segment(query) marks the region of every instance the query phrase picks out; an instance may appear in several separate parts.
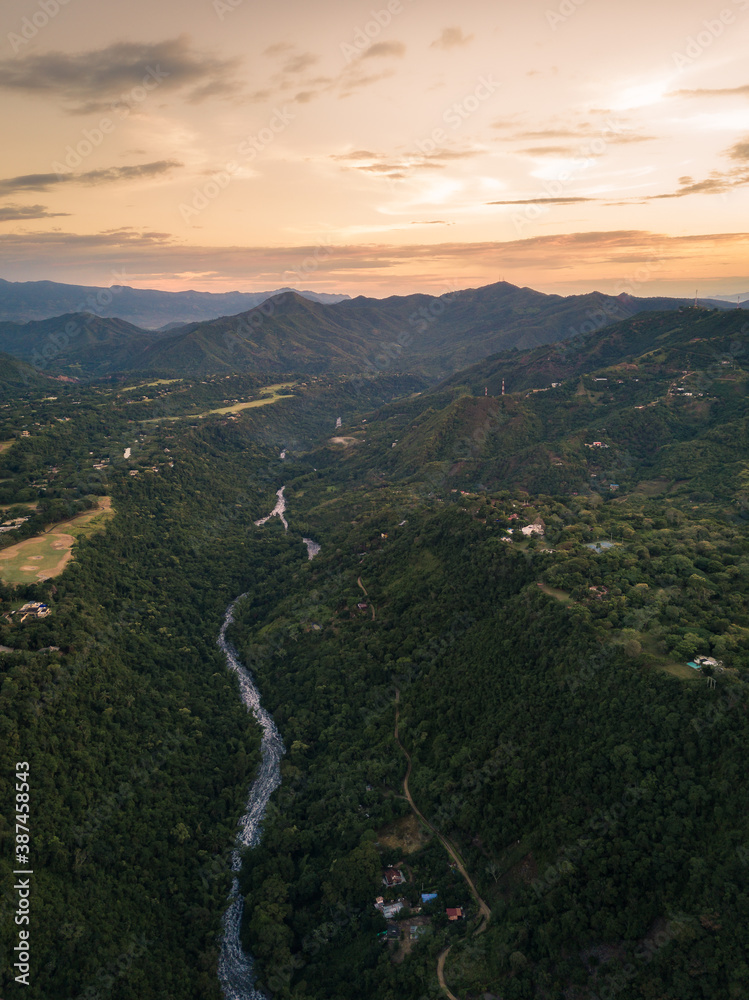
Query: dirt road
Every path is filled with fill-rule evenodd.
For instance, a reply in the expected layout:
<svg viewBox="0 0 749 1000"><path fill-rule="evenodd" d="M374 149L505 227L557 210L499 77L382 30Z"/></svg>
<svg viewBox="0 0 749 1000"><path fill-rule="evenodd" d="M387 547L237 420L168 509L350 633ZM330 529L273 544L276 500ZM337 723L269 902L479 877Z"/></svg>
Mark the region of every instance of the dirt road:
<svg viewBox="0 0 749 1000"><path fill-rule="evenodd" d="M407 759L407 769L403 784L404 793L412 810L417 817L440 841L447 852L454 861L460 873L466 882L472 895L478 906L481 916L481 922L474 932L474 936L483 933L491 917L491 911L486 903L480 896L464 865L463 861L454 845L431 824L417 807L410 792L409 781L412 769L412 761L410 755L401 742L399 736L399 707L400 691L396 688L395 707L395 725L394 736L398 746ZM437 973L441 988L451 1000L458 1000L450 990L444 979L444 969L445 961L450 950L449 947L439 955Z"/></svg>

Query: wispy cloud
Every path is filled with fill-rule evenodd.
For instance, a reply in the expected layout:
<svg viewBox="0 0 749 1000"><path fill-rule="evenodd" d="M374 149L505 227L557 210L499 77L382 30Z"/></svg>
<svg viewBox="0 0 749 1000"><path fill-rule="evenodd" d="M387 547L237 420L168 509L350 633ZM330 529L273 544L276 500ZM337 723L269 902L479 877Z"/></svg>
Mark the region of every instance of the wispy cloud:
<svg viewBox="0 0 749 1000"><path fill-rule="evenodd" d="M401 58L405 56L406 50L405 44L397 41L387 41L385 42L379 42L372 45L363 53L361 59L389 57Z"/></svg>
<svg viewBox="0 0 749 1000"><path fill-rule="evenodd" d="M44 206L40 205L21 206L15 205L7 205L0 207L0 222L15 221L23 221L36 219L66 216L71 213L62 212L48 212Z"/></svg>
<svg viewBox="0 0 749 1000"><path fill-rule="evenodd" d="M571 196L567 197L540 197L524 199L490 201L487 205L504 206L535 205L550 205L555 204L559 205L580 203L597 201L599 199L579 196Z"/></svg>
<svg viewBox="0 0 749 1000"><path fill-rule="evenodd" d="M465 148L463 149L439 149L431 153L424 154L415 152L399 156L364 150L356 150L346 153L332 154L331 158L344 164L355 170L370 174L381 175L391 179L402 179L419 170L444 170L451 162L464 160L480 156L486 152L483 148Z"/></svg>
<svg viewBox="0 0 749 1000"><path fill-rule="evenodd" d="M568 157L575 156L577 151L575 147L571 146L551 145L553 146L538 146L517 150L518 153L526 155L538 157L555 156L555 157L562 156Z"/></svg>
<svg viewBox="0 0 749 1000"><path fill-rule="evenodd" d="M452 273L495 274L499 263L506 272L547 274L595 266L597 275L627 273L632 265L657 259L672 263L683 281L689 261L704 271L705 260L721 261L747 253L749 233L726 233L673 236L635 229L550 235L505 242L449 242L405 245L396 243L333 246L316 270L316 282L348 283L353 291L364 282L383 283L390 289L404 282L411 288L420 267L423 271L425 288L434 279L436 261ZM68 234L52 232L0 235L0 251L17 269L43 276L54 263L57 274L62 261L70 269L89 267L93 252L102 273L111 268L125 268L130 276L145 275L152 286L186 272L203 274L221 281L241 282L245 288L251 281L284 283L284 278L315 250L315 246L186 246L165 233L124 228L97 234Z"/></svg>
<svg viewBox="0 0 749 1000"><path fill-rule="evenodd" d="M188 37L184 35L177 38L155 43L118 42L103 48L79 53L49 52L41 54L30 54L23 58L0 60L0 90L61 101L71 113L87 113L107 110L112 102L148 81L149 90L158 87L161 92L184 91L187 101L195 103L217 96L236 96L242 88L235 78L241 61L236 58L223 58L194 50Z"/></svg>
<svg viewBox="0 0 749 1000"><path fill-rule="evenodd" d="M312 72L320 61L320 56L287 43L278 43L265 50L264 55L277 63L277 69L266 77L266 86L247 95L250 101L265 103L274 100L293 100L301 104L308 104L322 97L347 98L394 75L395 71L390 65L375 69L370 60L385 60L402 59L406 54L406 45L398 41L382 41L370 45L361 55L335 75L330 76Z"/></svg>
<svg viewBox="0 0 749 1000"><path fill-rule="evenodd" d="M680 198L692 195L707 195L722 194L734 189L745 186L749 184L749 136L725 150L724 155L730 160L737 162L742 165L724 171L716 170L712 171L708 177L696 182L692 176L684 176L679 179L679 188L675 191L650 196L649 200L658 200Z"/></svg>
<svg viewBox="0 0 749 1000"><path fill-rule="evenodd" d="M430 47L445 50L449 50L458 47L462 47L470 43L473 39L474 35L465 35L461 27L448 27L443 30L439 38L432 42Z"/></svg>
<svg viewBox="0 0 749 1000"><path fill-rule="evenodd" d="M693 98L704 98L732 96L745 96L749 97L749 84L737 87L729 88L713 88L681 89L670 93L666 96L672 97Z"/></svg>
<svg viewBox="0 0 749 1000"><path fill-rule="evenodd" d="M180 162L172 160L161 160L143 164L103 168L85 172L64 174L48 173L30 174L0 179L0 198L23 191L46 192L60 184L76 184L91 185L115 183L130 180L157 177L182 166Z"/></svg>

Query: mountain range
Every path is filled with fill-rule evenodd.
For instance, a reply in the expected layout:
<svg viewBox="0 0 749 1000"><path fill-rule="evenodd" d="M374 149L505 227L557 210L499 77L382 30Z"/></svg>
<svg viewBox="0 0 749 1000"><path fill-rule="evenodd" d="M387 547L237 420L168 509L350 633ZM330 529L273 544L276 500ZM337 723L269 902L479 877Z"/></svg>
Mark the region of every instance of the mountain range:
<svg viewBox="0 0 749 1000"><path fill-rule="evenodd" d="M47 371L87 377L137 371L197 375L239 372L338 374L412 371L436 381L501 350L524 350L554 342L570 340L642 312L679 309L689 304L687 300L593 293L563 297L501 282L475 289L466 289L437 297L421 294L377 299L362 297L321 304L292 291L276 295L248 311L158 331L146 330L120 318L74 313L38 321L0 323L0 349Z"/></svg>
<svg viewBox="0 0 749 1000"><path fill-rule="evenodd" d="M634 488L644 479L687 486L698 473L716 495L736 496L745 487L747 447L746 406L749 311L721 312L690 307L680 311L638 316L569 342L522 352L504 352L453 375L427 391L386 405L367 415L366 425L344 428L348 448L335 444L315 455L315 465L343 463L354 483L375 472L385 481L409 479L472 489L511 487L552 494Z"/></svg>
<svg viewBox="0 0 749 1000"><path fill-rule="evenodd" d="M89 312L101 317L116 317L147 329L161 329L170 325L207 320L248 310L281 293L293 290L286 287L272 291L211 293L194 291L172 292L115 285L109 287L72 285L48 281L11 282L0 279L0 320L18 322L47 319L65 314ZM299 295L320 303L333 303L349 297L345 295L300 290Z"/></svg>

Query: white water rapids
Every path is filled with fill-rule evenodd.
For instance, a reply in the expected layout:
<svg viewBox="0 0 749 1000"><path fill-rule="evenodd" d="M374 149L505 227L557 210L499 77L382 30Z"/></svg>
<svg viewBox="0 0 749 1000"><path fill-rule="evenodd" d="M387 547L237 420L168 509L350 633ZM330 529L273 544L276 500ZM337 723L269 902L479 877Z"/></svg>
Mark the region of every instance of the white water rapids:
<svg viewBox="0 0 749 1000"><path fill-rule="evenodd" d="M254 988L254 968L252 958L241 949L240 930L244 901L239 892L238 873L241 867L241 849L258 844L261 833L261 823L270 798L281 782L280 761L285 751L281 737L270 715L261 707L259 694L254 684L250 673L239 661L237 651L226 638L226 632L233 619L233 613L237 604L245 595L241 595L228 607L217 643L227 658L228 667L238 675L241 698L247 709L252 712L263 731L261 744L262 760L256 776L250 787L246 811L240 822L240 830L232 856L232 871L234 875L229 898L230 904L224 915L223 922L224 930L219 961L219 977L226 1000L266 1000L265 996Z"/></svg>
<svg viewBox="0 0 749 1000"><path fill-rule="evenodd" d="M283 524L285 529L288 530L288 524L284 516L286 505L284 494L285 487L281 487L276 493L277 501L275 506L269 515L254 522L257 527L262 526L274 516L278 516Z"/></svg>
<svg viewBox="0 0 749 1000"><path fill-rule="evenodd" d="M269 515L254 522L256 526L261 527L274 516L278 516L282 522L286 531L288 531L288 523L284 516L286 508L286 502L284 494L285 487L281 487L276 493L277 501L275 506ZM321 551L321 545L310 538L304 537L303 541L307 548L308 555L308 559L311 560Z"/></svg>
<svg viewBox="0 0 749 1000"><path fill-rule="evenodd" d="M218 645L226 657L228 667L238 675L241 698L246 708L253 713L263 732L261 743L262 761L250 789L245 813L240 821L240 830L232 856L232 870L234 876L229 897L230 904L224 915L223 922L224 930L219 961L219 977L226 1000L266 1000L265 996L254 988L255 975L252 958L241 949L240 936L244 900L239 892L238 874L241 868L241 848L256 846L260 839L262 820L271 796L281 782L280 761L285 751L281 737L270 715L261 706L259 693L254 685L250 671L240 663L236 650L226 637L227 629L233 621L233 613L237 603L248 595L244 594L234 600L227 609L218 640ZM288 524L284 516L286 505L283 486L277 493L277 503L270 514L254 523L260 527L274 516L279 516L287 531ZM321 546L310 538L303 538L310 560L319 553Z"/></svg>

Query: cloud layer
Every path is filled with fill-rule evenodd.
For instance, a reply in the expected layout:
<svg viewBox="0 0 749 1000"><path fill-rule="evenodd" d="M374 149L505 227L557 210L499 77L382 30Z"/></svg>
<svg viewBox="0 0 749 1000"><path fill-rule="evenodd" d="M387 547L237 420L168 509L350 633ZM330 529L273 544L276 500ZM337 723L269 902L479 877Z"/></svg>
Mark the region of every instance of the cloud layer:
<svg viewBox="0 0 749 1000"><path fill-rule="evenodd" d="M138 100L133 91L158 89L164 92L184 91L187 101L198 102L217 97L235 96L241 89L235 77L241 60L201 53L193 49L187 35L175 39L151 43L118 42L99 49L78 53L50 52L0 61L0 89L11 93L50 98L61 102L70 112L82 114L109 110L114 101Z"/></svg>

